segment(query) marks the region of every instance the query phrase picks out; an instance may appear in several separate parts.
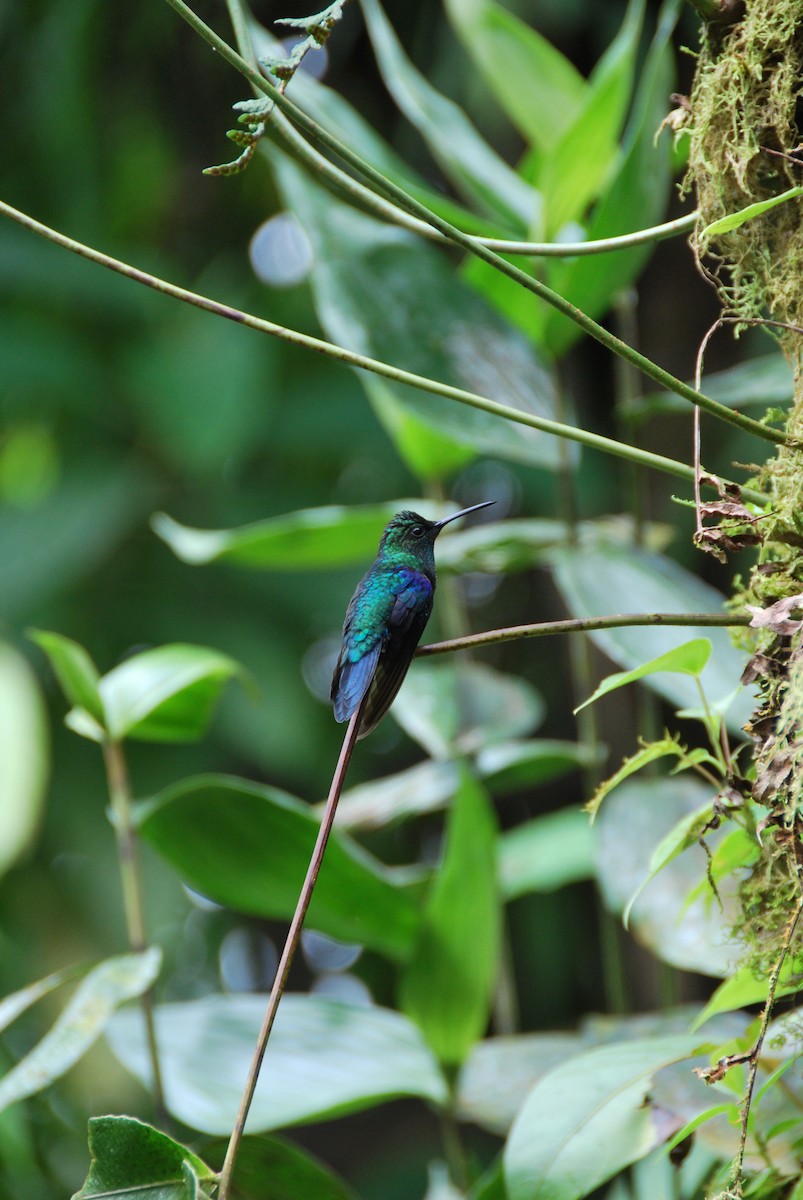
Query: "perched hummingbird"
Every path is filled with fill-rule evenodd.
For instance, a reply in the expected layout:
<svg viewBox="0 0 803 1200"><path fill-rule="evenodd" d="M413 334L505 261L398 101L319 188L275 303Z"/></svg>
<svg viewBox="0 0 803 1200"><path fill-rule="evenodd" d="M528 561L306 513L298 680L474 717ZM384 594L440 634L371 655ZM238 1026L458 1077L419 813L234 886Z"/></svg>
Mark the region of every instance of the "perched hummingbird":
<svg viewBox="0 0 803 1200"><path fill-rule="evenodd" d="M348 606L344 624L340 652L332 680L331 695L336 721L343 722L349 720L367 694L358 736L363 737L373 730L388 710L400 688L432 610L436 579L434 543L441 528L458 518L494 503L487 501L464 509L438 522L432 522L411 511L403 511L395 515L387 525L380 540L377 558L360 582Z"/></svg>

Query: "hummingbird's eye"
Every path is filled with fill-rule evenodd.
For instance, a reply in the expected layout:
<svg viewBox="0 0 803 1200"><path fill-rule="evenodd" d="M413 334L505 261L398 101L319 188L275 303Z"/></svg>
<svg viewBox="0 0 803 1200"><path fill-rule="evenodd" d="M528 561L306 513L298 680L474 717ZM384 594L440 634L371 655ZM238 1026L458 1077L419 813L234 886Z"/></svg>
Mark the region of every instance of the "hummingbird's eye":
<svg viewBox="0 0 803 1200"><path fill-rule="evenodd" d="M424 528L419 525L415 525L411 530L411 535L416 538L420 538L424 533Z"/></svg>

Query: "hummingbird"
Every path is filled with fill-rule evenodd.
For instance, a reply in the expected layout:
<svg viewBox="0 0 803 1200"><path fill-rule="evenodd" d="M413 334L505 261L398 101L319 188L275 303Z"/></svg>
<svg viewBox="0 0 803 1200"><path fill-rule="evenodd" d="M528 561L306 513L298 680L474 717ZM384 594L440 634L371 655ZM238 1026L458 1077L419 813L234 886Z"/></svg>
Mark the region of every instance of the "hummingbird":
<svg viewBox="0 0 803 1200"><path fill-rule="evenodd" d="M436 579L434 541L444 526L471 512L492 505L493 500L471 506L437 522L430 521L415 512L407 510L397 513L387 525L381 537L376 559L357 587L347 608L340 650L331 685L331 696L336 721L342 722L349 720L365 698L358 738L364 737L373 730L388 710L401 686L432 610Z"/></svg>

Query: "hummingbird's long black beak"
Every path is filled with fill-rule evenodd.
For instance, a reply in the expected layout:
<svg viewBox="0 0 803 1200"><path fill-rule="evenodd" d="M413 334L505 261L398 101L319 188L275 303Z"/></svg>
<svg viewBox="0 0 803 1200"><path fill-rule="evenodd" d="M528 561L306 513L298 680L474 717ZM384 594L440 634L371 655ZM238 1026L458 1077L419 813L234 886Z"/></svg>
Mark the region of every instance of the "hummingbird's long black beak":
<svg viewBox="0 0 803 1200"><path fill-rule="evenodd" d="M479 503L464 509L434 524L434 528L437 534L444 526L453 521L472 512L489 506L496 503L492 500Z"/></svg>

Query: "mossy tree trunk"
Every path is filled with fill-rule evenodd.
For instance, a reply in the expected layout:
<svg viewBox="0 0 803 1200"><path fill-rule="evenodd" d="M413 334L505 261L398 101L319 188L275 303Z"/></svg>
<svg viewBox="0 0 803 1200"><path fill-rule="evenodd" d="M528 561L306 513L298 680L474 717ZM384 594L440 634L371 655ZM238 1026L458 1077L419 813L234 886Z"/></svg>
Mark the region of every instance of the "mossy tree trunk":
<svg viewBox="0 0 803 1200"><path fill-rule="evenodd" d="M789 441L760 471L759 482L772 500L772 513L757 524L762 538L757 562L736 601L763 609L747 678L760 684L760 703L748 728L754 742L755 779L749 771L751 797L768 810L760 823L762 854L744 887L744 937L756 967L770 968L786 946L791 956L803 962L803 934L796 920L792 939L789 921L803 898L803 730L803 633L794 613L803 605L803 279L803 199L794 196L732 230L707 241L702 231L695 241L701 266L719 289L725 316L782 323L772 329L795 372L794 401L786 423ZM701 214L700 231L712 222L803 184L803 6L799 0L748 0L738 21L711 21L705 28L686 120L691 146L688 185L695 188Z"/></svg>

